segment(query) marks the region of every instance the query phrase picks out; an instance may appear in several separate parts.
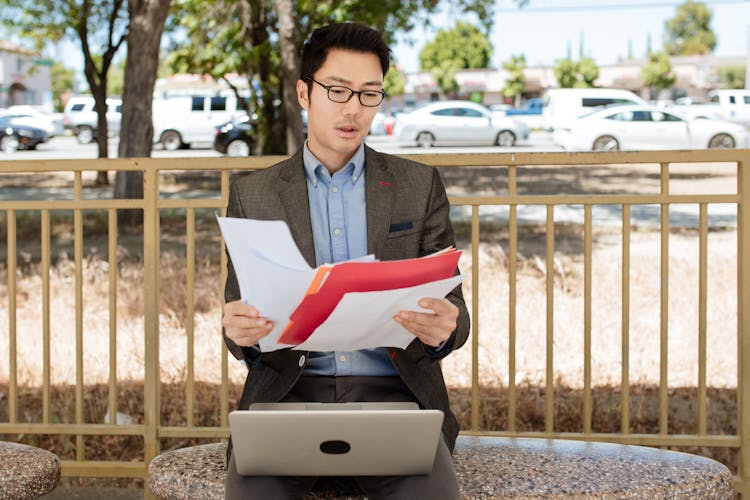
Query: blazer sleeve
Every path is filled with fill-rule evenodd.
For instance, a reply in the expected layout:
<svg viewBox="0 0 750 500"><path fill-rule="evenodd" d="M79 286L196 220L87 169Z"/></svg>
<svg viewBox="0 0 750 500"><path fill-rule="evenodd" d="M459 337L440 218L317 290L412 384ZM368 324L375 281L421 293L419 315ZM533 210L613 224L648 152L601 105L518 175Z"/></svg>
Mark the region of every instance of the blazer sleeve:
<svg viewBox="0 0 750 500"><path fill-rule="evenodd" d="M438 170L433 168L432 186L425 217L422 248L423 254L429 254L450 246L455 246L455 240L452 226L449 215L450 207L446 191ZM467 341L470 328L470 320L466 304L463 297L461 284L445 297L458 308L458 316L456 322L456 328L446 342L437 348L424 345L425 350L429 357L435 359L441 359L462 346ZM461 274L457 268L455 275Z"/></svg>

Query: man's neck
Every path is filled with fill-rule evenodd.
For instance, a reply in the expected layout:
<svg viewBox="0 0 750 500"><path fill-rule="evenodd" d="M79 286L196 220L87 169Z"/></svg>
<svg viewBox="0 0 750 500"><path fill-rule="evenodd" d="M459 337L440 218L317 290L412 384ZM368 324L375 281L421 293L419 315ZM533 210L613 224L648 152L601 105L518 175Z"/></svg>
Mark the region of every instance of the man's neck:
<svg viewBox="0 0 750 500"><path fill-rule="evenodd" d="M355 155L359 146L348 153L341 153L331 150L327 150L323 148L319 148L308 140L307 145L310 151L332 175L346 166Z"/></svg>

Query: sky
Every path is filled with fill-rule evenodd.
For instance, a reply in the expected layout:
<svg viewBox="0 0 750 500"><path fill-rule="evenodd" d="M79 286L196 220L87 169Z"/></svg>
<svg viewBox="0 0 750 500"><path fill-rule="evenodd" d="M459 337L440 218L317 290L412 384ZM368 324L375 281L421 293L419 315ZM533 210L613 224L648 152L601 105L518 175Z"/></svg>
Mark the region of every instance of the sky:
<svg viewBox="0 0 750 500"><path fill-rule="evenodd" d="M512 0L498 0L491 40L494 48L492 66L497 68L513 54L525 54L527 66L554 65L555 60L567 57L569 49L574 60L578 58L580 41L583 40L583 52L599 65L613 64L627 56L630 43L634 57L645 56L650 38L652 50L661 50L665 22L674 16L677 5L682 4L683 0L531 0L520 10ZM718 39L714 54L718 56L747 56L750 43L750 0L702 0L713 13L711 25ZM438 28L450 29L461 16L456 12L445 9L431 18L432 28L419 27L407 35L414 41L413 46L406 42L407 36L401 36L392 47L397 64L404 71L410 72L419 70L419 52L424 45L433 39ZM470 17L461 20L475 22Z"/></svg>
<svg viewBox="0 0 750 500"><path fill-rule="evenodd" d="M525 54L528 66L553 65L556 60L567 57L568 51L577 60L582 40L584 54L593 58L598 65L612 64L628 56L629 44L635 57L644 57L650 40L652 49L661 50L665 22L675 15L676 6L682 4L685 0L529 0L526 7L519 9L513 0L498 0L491 38L494 49L491 66L497 68L513 54ZM713 13L711 25L718 38L714 55L747 57L750 52L750 0L702 0ZM457 11L446 8L431 17L432 28L417 27L412 32L400 35L392 48L398 66L404 71L413 72L419 69L418 55L422 47L433 39L438 29L450 29L461 16ZM70 41L59 45L55 55L82 72L82 59L78 45ZM464 16L466 21L478 22L471 17ZM458 3L450 0L444 0L445 5Z"/></svg>

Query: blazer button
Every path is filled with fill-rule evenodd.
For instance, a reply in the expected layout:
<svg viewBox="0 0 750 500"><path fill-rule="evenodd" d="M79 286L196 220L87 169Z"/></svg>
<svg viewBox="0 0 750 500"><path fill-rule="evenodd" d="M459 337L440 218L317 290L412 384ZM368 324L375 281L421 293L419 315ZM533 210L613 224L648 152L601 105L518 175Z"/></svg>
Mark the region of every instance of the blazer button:
<svg viewBox="0 0 750 500"><path fill-rule="evenodd" d="M299 360L299 367L303 367L303 366L305 362L305 357L306 356L302 355Z"/></svg>

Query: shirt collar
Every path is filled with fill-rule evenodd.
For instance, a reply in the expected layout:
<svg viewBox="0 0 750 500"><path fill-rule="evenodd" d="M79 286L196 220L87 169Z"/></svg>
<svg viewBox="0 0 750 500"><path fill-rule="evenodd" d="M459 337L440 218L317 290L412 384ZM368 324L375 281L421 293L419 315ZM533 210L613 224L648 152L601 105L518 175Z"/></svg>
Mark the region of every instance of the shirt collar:
<svg viewBox="0 0 750 500"><path fill-rule="evenodd" d="M309 149L307 139L303 147L303 160L304 166L308 180L316 186L319 180L317 172L321 170L328 170L324 168L318 169L324 166ZM362 176L365 156L364 149L364 142L362 142L352 157L342 171L350 171L347 175L351 175L352 183L356 183Z"/></svg>

